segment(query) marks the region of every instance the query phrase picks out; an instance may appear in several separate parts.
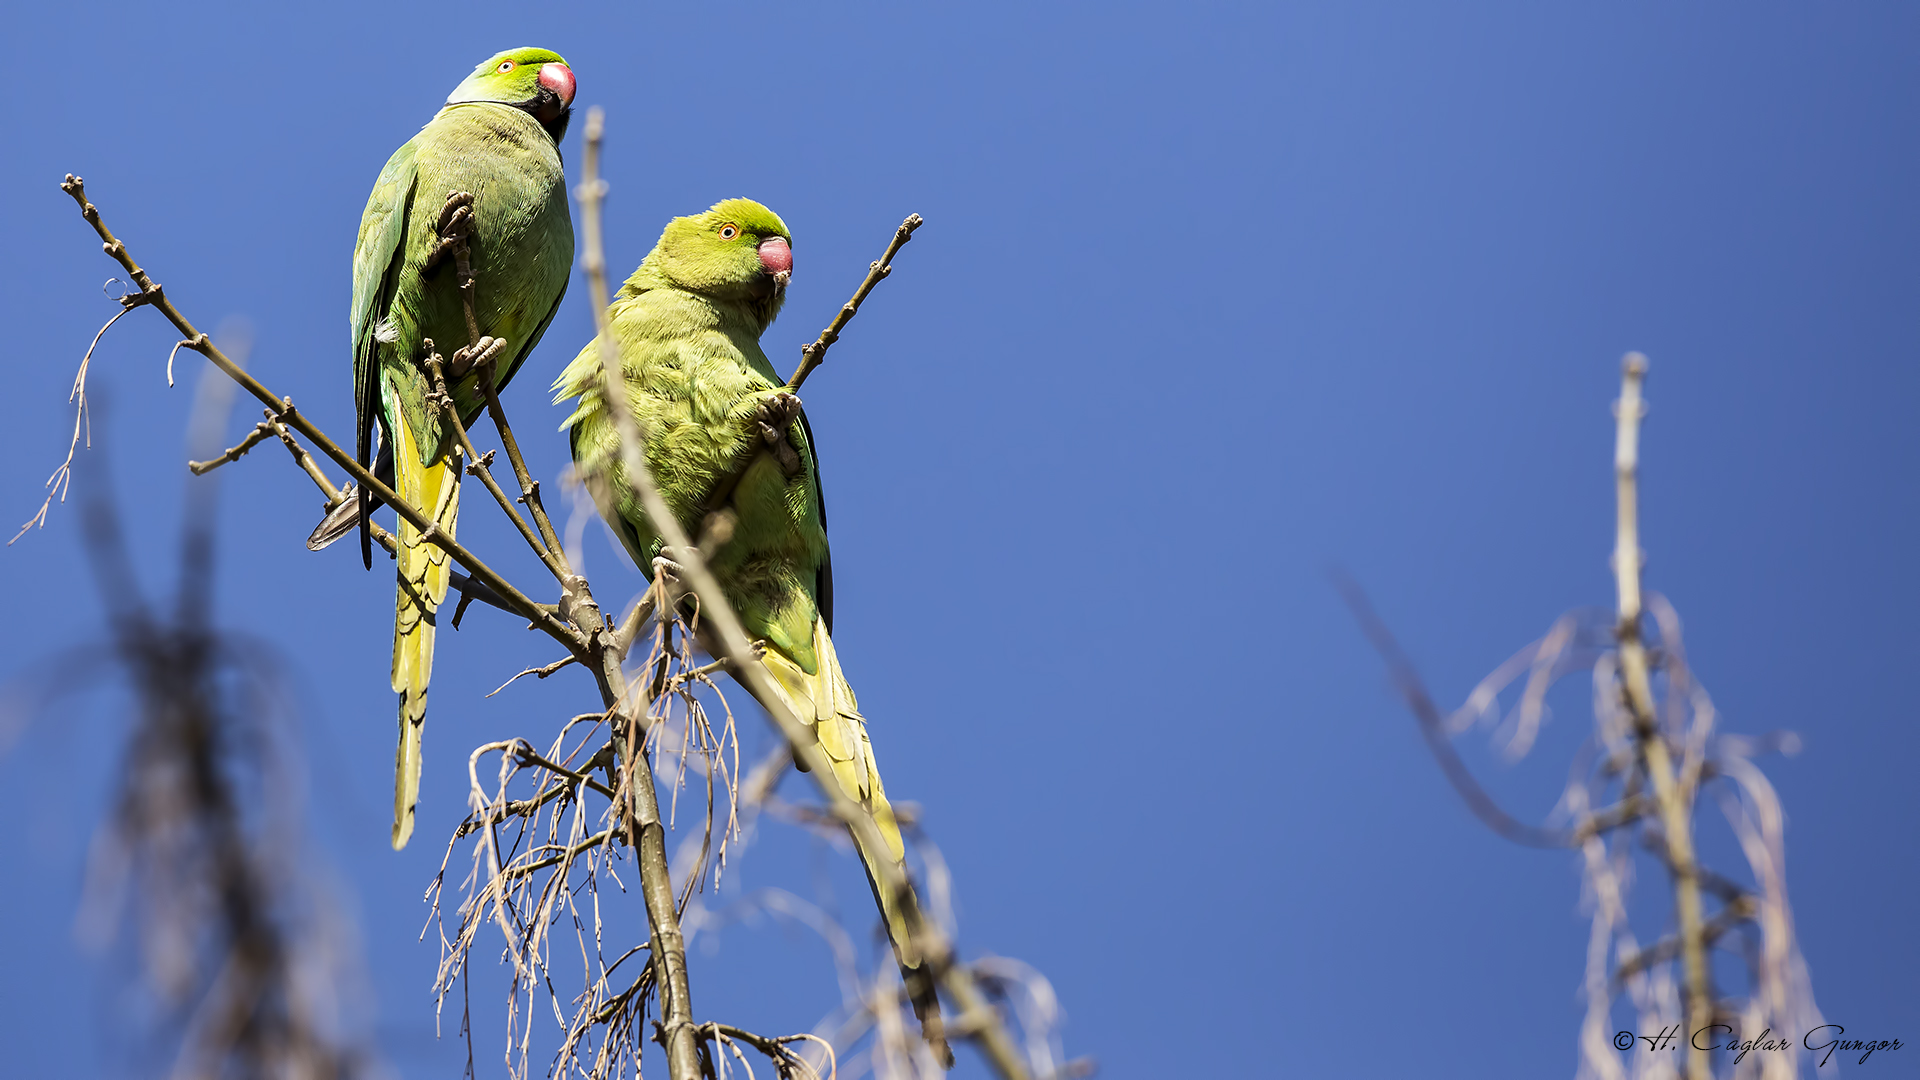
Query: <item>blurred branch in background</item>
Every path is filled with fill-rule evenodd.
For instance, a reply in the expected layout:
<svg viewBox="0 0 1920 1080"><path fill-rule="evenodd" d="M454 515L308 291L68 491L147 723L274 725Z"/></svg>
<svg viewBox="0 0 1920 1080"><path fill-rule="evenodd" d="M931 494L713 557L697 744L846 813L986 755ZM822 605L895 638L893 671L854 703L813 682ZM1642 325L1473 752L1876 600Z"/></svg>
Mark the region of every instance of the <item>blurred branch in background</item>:
<svg viewBox="0 0 1920 1080"><path fill-rule="evenodd" d="M93 840L78 931L83 942L102 948L124 937L135 939L142 979L114 1000L115 1019L99 1028L153 1040L138 1047L141 1061L166 1060L169 1077L325 1080L369 1074L373 1064L348 1029L346 982L360 977L354 929L327 899L301 841L298 755L289 697L274 661L260 646L214 628L212 614L216 553L215 480L188 482L177 589L171 613L147 601L105 476L87 493L85 545L106 611L108 637L89 662L117 669L131 693L130 723L110 807ZM200 382L189 439L195 450L215 445L231 403L232 383L211 370ZM222 332L232 355L245 356L244 330ZM90 681L65 679L54 695ZM168 1049L156 1060L154 1043Z"/></svg>
<svg viewBox="0 0 1920 1080"><path fill-rule="evenodd" d="M1479 818L1501 836L1529 846L1571 848L1580 852L1586 905L1592 916L1584 991L1588 1009L1578 1037L1582 1080L1617 1080L1677 1075L1696 1080L1719 1076L1781 1080L1799 1075L1803 1051L1797 1035L1822 1025L1795 932L1785 884L1784 814L1771 784L1751 759L1769 752L1796 753L1798 737L1784 732L1758 738L1717 733L1714 703L1688 667L1679 615L1661 595L1642 596L1638 517L1638 462L1646 358L1632 352L1623 363L1622 396L1616 404L1616 609L1572 611L1482 681L1454 712L1443 715L1394 638L1355 583L1339 574L1336 583L1376 648L1450 781ZM1451 741L1478 726L1510 762L1527 756L1548 716L1544 698L1557 680L1582 669L1591 672L1595 728L1576 757L1551 827L1524 823L1500 808L1459 757ZM1643 853L1665 871L1673 896L1672 931L1644 945L1628 920L1628 901L1638 857ZM1739 845L1751 884L1743 884L1699 865L1694 809L1709 789ZM1714 982L1713 950L1731 953L1745 968L1744 996L1724 996ZM1610 1031L1615 995L1624 988L1636 1014L1634 1032ZM1682 1036L1656 1054L1634 1036L1667 1030L1678 1022ZM1770 1033L1785 1044L1775 1051L1742 1054L1740 1045ZM1521 690L1511 712L1501 708L1501 696L1517 685Z"/></svg>

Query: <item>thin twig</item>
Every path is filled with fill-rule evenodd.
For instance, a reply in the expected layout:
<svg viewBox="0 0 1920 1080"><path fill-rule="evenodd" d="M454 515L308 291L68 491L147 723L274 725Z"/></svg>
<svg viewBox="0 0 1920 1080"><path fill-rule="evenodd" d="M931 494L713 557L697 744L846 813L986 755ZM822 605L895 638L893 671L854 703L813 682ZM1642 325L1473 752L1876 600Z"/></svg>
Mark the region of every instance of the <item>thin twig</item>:
<svg viewBox="0 0 1920 1080"><path fill-rule="evenodd" d="M1656 806L1649 800L1638 796L1625 798L1619 803L1594 812L1579 822L1569 833L1566 846L1577 846L1584 843L1586 839L1638 821L1652 813Z"/></svg>
<svg viewBox="0 0 1920 1080"><path fill-rule="evenodd" d="M610 829L599 832L555 855L535 862L519 864L503 869L498 876L502 879L507 880L526 875L547 867L557 865L563 861L605 843L615 835L615 831Z"/></svg>
<svg viewBox="0 0 1920 1080"><path fill-rule="evenodd" d="M829 1063L828 1080L833 1080L837 1075L837 1060L830 1042L810 1033L776 1037L761 1036L727 1024L711 1022L699 1026L704 1038L725 1044L736 1041L749 1045L773 1062L782 1076L788 1076L793 1068L804 1069L809 1076L818 1078L818 1074L806 1060L787 1045L796 1042L819 1043L827 1052Z"/></svg>
<svg viewBox="0 0 1920 1080"><path fill-rule="evenodd" d="M495 424L522 493L518 501L528 504L541 540L536 543L530 536L528 540L559 580L565 581L572 573L563 549L538 497L538 483L531 478L499 401L495 377L500 350L497 344L484 354L484 361L476 372L476 383L484 398L490 417ZM470 336L466 352L470 362L482 348L478 322L475 311L477 287L470 260L470 230L460 230L451 239L451 250L455 258L464 318ZM503 507L526 532L518 517L503 500ZM489 477L489 486L497 492Z"/></svg>
<svg viewBox="0 0 1920 1080"><path fill-rule="evenodd" d="M45 485L49 493L39 509L8 542L9 547L34 527L44 527L48 512L56 496L64 503L71 481L71 467L84 432L90 431L86 423L87 413L86 385L92 357L104 335L118 320L134 308L151 302L143 292L119 298L122 308L106 321L90 343L78 368L68 402L76 404L75 423L66 457L50 476Z"/></svg>
<svg viewBox="0 0 1920 1080"><path fill-rule="evenodd" d="M539 482L532 479L499 399L491 368L497 361L489 361L488 369L479 372L479 384L484 394L487 407L522 493L518 500L527 505L546 548L552 553L551 559L562 578L572 573L564 550L540 497Z"/></svg>
<svg viewBox="0 0 1920 1080"><path fill-rule="evenodd" d="M1445 718L1431 697L1414 668L1359 586L1344 571L1333 570L1334 582L1371 643L1384 659L1396 688L1416 719L1433 755L1459 795L1478 818L1496 833L1521 845L1544 848L1567 847L1572 835L1568 830L1550 830L1522 822L1499 807L1473 777L1452 746L1445 729Z"/></svg>
<svg viewBox="0 0 1920 1080"><path fill-rule="evenodd" d="M218 457L205 461L189 461L188 466L193 475L203 475L225 464L235 462L255 446L264 441L275 436L275 430L267 423L263 421L256 424L254 429L239 443L227 450Z"/></svg>
<svg viewBox="0 0 1920 1080"><path fill-rule="evenodd" d="M1634 975L1654 965L1671 959L1682 952L1682 938L1674 934L1622 960L1613 977L1616 984L1623 984ZM1759 909L1758 901L1750 896L1743 896L1722 909L1714 918L1703 925L1699 936L1703 945L1710 946L1727 932L1752 919Z"/></svg>
<svg viewBox="0 0 1920 1080"><path fill-rule="evenodd" d="M284 423L279 420L272 409L262 410L267 418L265 422L279 437L295 461L326 496L325 510L332 511L346 496L346 491L334 485Z"/></svg>
<svg viewBox="0 0 1920 1080"><path fill-rule="evenodd" d="M570 655L543 666L527 668L513 676L494 690L484 696L491 698L522 677L528 675L533 675L538 679L543 680L559 670L578 661L577 657Z"/></svg>
<svg viewBox="0 0 1920 1080"><path fill-rule="evenodd" d="M649 588L626 616L617 630L611 647L623 658L629 651L632 643L649 617L656 612L657 590Z"/></svg>
<svg viewBox="0 0 1920 1080"><path fill-rule="evenodd" d="M570 769L538 753L522 742L516 754L516 758L521 764L543 769L582 784L612 799L618 799L618 793L600 782L585 772Z"/></svg>
<svg viewBox="0 0 1920 1080"><path fill-rule="evenodd" d="M425 361L433 389L431 397L442 413L445 422L455 433L458 444L467 457L466 473L477 477L537 556L559 580L565 580L566 571L555 555L556 549L544 545L492 476L489 466L491 455L481 456L473 445L448 386L441 357L434 349L431 338L423 342L427 355Z"/></svg>
<svg viewBox="0 0 1920 1080"><path fill-rule="evenodd" d="M823 361L828 348L837 340L840 333L857 312L860 305L878 282L890 274L892 259L924 222L918 213L909 215L897 229L881 259L870 264L869 272L847 304L843 305L829 326L823 330L817 339L802 348L802 359L786 386L789 391L797 392L806 379Z"/></svg>

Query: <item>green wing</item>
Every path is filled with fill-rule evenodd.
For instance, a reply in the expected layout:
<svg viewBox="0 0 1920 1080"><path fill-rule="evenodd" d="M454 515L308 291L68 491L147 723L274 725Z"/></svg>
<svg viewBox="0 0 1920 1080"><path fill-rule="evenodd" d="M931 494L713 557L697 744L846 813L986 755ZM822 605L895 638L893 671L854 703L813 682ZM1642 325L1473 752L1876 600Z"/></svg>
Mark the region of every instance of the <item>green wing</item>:
<svg viewBox="0 0 1920 1080"><path fill-rule="evenodd" d="M372 430L378 408L377 383L379 366L374 335L391 302L417 176L415 141L410 139L391 156L377 179L364 211L354 255L350 318L353 347L357 461L363 466L370 466ZM371 568L370 534L366 526L371 507L370 494L362 485L359 491L359 514L363 561Z"/></svg>
<svg viewBox="0 0 1920 1080"><path fill-rule="evenodd" d="M528 338L525 345L496 382L496 391L505 387L543 337L564 299L568 283L568 277L563 277L557 294L551 307L533 332ZM469 419L463 418L463 423L469 423Z"/></svg>
<svg viewBox="0 0 1920 1080"><path fill-rule="evenodd" d="M820 524L823 535L827 532L827 518L824 503L824 489L820 478L817 445L803 408L798 415L805 446L803 452L811 475L813 492L818 508ZM821 563L816 572L816 607L823 623L830 635L833 624L833 590L830 546L823 550Z"/></svg>

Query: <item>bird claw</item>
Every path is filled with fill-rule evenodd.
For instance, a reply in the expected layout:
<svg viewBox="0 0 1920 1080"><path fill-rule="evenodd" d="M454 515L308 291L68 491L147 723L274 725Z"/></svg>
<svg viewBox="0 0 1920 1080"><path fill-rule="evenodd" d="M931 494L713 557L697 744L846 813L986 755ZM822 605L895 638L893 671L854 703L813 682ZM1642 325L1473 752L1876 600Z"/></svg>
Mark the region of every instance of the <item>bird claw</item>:
<svg viewBox="0 0 1920 1080"><path fill-rule="evenodd" d="M448 378L457 380L476 368L492 363L505 350L507 343L504 339L483 335L476 343L457 350L448 364Z"/></svg>
<svg viewBox="0 0 1920 1080"><path fill-rule="evenodd" d="M763 442L779 462L786 476L794 476L802 469L799 456L788 438L788 431L801 410L801 402L797 396L785 390L778 390L769 395L759 403L754 418Z"/></svg>
<svg viewBox="0 0 1920 1080"><path fill-rule="evenodd" d="M781 432L797 418L801 410L801 400L791 392L781 389L767 394L758 404L755 415L757 420L765 427Z"/></svg>
<svg viewBox="0 0 1920 1080"><path fill-rule="evenodd" d="M653 558L652 565L655 578L659 579L663 577L668 581L678 582L683 569L679 563L662 554Z"/></svg>
<svg viewBox="0 0 1920 1080"><path fill-rule="evenodd" d="M438 219L436 227L437 233L443 237L471 235L475 197L471 192L455 191L450 193Z"/></svg>
<svg viewBox="0 0 1920 1080"><path fill-rule="evenodd" d="M470 192L457 191L450 193L437 221L436 232L440 238L426 260L424 269L431 272L449 254L466 241L472 235L474 218L473 209L475 198Z"/></svg>
<svg viewBox="0 0 1920 1080"><path fill-rule="evenodd" d="M419 354L415 358L415 364L422 374L428 378L429 385L433 385L435 365L439 365L443 376L445 372L444 360L437 351L437 347L432 337L422 338Z"/></svg>

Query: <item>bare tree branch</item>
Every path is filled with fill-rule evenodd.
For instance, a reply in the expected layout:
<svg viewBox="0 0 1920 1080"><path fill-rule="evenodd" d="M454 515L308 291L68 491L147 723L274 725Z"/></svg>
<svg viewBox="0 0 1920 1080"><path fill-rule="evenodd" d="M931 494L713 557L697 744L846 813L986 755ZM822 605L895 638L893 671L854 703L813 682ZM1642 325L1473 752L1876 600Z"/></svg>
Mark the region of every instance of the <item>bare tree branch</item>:
<svg viewBox="0 0 1920 1080"><path fill-rule="evenodd" d="M1558 848L1567 846L1574 834L1569 830L1548 830L1519 821L1498 806L1473 777L1452 746L1445 732L1445 719L1410 662L1358 586L1344 571L1333 570L1334 582L1370 641L1386 662L1397 690L1417 719L1423 736L1446 776L1475 815L1498 835L1529 847Z"/></svg>
<svg viewBox="0 0 1920 1080"><path fill-rule="evenodd" d="M1640 551L1637 524L1637 484L1639 421L1645 413L1640 391L1648 367L1644 355L1630 352L1623 362L1622 394L1616 406L1617 426L1616 451L1617 531L1613 560L1618 594L1618 642L1622 703L1632 717L1636 741L1659 808L1668 846L1685 979L1685 1018L1690 1032L1711 1022L1712 1004L1701 901L1692 835L1690 799L1677 783L1667 744L1657 720L1645 647L1641 637ZM1689 1041L1686 1076L1693 1080L1708 1080L1711 1074L1709 1054Z"/></svg>
<svg viewBox="0 0 1920 1080"><path fill-rule="evenodd" d="M1570 845L1580 850L1591 922L1585 978L1586 1010L1578 1039L1581 1080L1628 1080L1632 1032L1615 1032L1611 1017L1616 990L1624 990L1638 1010L1641 1031L1661 1031L1680 1019L1687 1051L1681 1073L1690 1080L1710 1080L1714 1024L1735 1024L1744 1032L1810 1030L1821 1024L1786 902L1778 799L1762 774L1746 759L1754 753L1798 746L1791 734L1752 739L1715 733L1716 709L1688 668L1679 617L1662 597L1641 592L1637 476L1645 358L1636 353L1625 358L1616 429L1615 609L1602 615L1570 613L1482 681L1450 718L1442 714L1357 586L1337 572L1335 581L1384 659L1443 770L1476 815L1505 837L1536 846ZM1493 803L1452 749L1450 738L1499 718L1499 695L1525 678L1519 706L1490 738L1511 759L1526 756L1544 718L1548 687L1583 662L1591 662L1594 734L1577 756L1559 808L1573 818L1570 829L1550 830L1517 822ZM1729 778L1741 789L1739 799L1715 788L1758 886L1750 888L1699 865L1694 839L1694 802L1705 786ZM1643 849L1659 861L1673 888L1676 929L1643 948L1633 931L1627 906L1637 850ZM1749 993L1744 1002L1717 1000L1707 951L1734 931L1759 927L1763 948L1746 950ZM1788 1047L1790 1056L1751 1058L1731 1075L1797 1076L1799 1047ZM1634 1058L1630 1075L1647 1075L1648 1061ZM1600 797L1617 789L1617 800L1594 811ZM1722 904L1709 917L1705 893ZM1606 648L1588 639L1603 628Z"/></svg>
<svg viewBox="0 0 1920 1080"><path fill-rule="evenodd" d="M252 448L262 442L276 435L274 428L263 420L258 423L245 439L216 458L205 461L188 461L189 469L196 476L205 474L225 464L235 462Z"/></svg>
<svg viewBox="0 0 1920 1080"><path fill-rule="evenodd" d="M858 310L860 305L878 282L890 274L892 259L924 222L917 213L909 215L897 229L881 259L870 264L869 272L847 304L843 305L827 328L822 331L816 340L802 348L802 360L787 384L787 389L796 393L813 370L823 363L826 352Z"/></svg>

